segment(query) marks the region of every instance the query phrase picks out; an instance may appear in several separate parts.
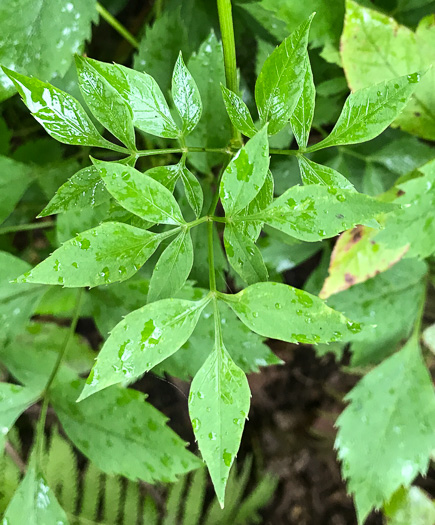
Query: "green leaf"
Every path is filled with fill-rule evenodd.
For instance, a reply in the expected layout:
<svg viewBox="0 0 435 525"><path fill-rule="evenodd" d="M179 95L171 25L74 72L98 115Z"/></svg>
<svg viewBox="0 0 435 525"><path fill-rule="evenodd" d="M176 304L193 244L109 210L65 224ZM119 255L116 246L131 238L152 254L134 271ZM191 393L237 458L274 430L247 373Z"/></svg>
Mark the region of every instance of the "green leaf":
<svg viewBox="0 0 435 525"><path fill-rule="evenodd" d="M118 474L133 480L139 479L152 484L157 481L170 482L176 481L178 475L182 475L200 466L200 461L185 448L185 443L166 425L167 419L149 403L145 402L145 395L135 390L115 387L109 388L77 404L75 401L85 381L76 378L69 382L56 383L51 395L51 400L65 432L78 449L102 470L108 474Z"/></svg>
<svg viewBox="0 0 435 525"><path fill-rule="evenodd" d="M7 347L1 355L1 359L14 377L19 381L34 390L41 392L45 386L68 335L68 328L58 326L54 324L31 322L22 333L15 338L13 343L14 353ZM62 361L64 367L81 374L89 372L94 362L95 354L80 336L76 334L70 341Z"/></svg>
<svg viewBox="0 0 435 525"><path fill-rule="evenodd" d="M240 211L238 215L242 218L242 217L259 213L266 208L273 202L274 192L274 179L270 170L268 170L265 181L261 189L247 207ZM264 221L248 221L244 222L240 222L237 226L244 234L250 237L253 242L256 242L259 237L264 224Z"/></svg>
<svg viewBox="0 0 435 525"><path fill-rule="evenodd" d="M435 60L435 49L433 44L435 32L432 15L421 19L415 32L382 13L369 9L351 1L347 1L345 21L341 44L341 57L348 82L352 90L360 89L372 84L374 79L387 80L398 76L412 73L418 70L422 71L430 67ZM431 68L416 88L415 92L401 114L397 116L393 124L408 132L430 140L435 140L435 115L433 110L435 103L435 94L433 88L435 76L435 69Z"/></svg>
<svg viewBox="0 0 435 525"><path fill-rule="evenodd" d="M319 184L335 188L348 190L351 191L355 191L354 186L342 175L337 171L332 168L316 163L301 155L298 159L302 182L306 185L315 184Z"/></svg>
<svg viewBox="0 0 435 525"><path fill-rule="evenodd" d="M214 349L192 381L189 397L189 412L195 436L200 450L209 470L220 506L224 506L225 489L230 469L239 448L245 421L249 412L250 400L250 391L247 379L242 370L236 366L223 345L223 341L217 341Z"/></svg>
<svg viewBox="0 0 435 525"><path fill-rule="evenodd" d="M185 283L192 269L194 253L190 232L187 230L181 232L169 245L164 251L160 257L155 267L151 278L148 296L148 302L154 302L158 300L173 297L182 287Z"/></svg>
<svg viewBox="0 0 435 525"><path fill-rule="evenodd" d="M392 216L388 218L385 224L385 229L376 236L375 240L391 249L405 248L410 245L405 257L415 257L426 258L435 252L435 245L433 241L435 237L435 162L431 161L419 170L425 175L396 186L397 197L393 202L402 205L402 209Z"/></svg>
<svg viewBox="0 0 435 525"><path fill-rule="evenodd" d="M184 164L181 167L181 177L183 184L186 196L188 202L195 214L197 219L201 214L203 206L203 199L204 201L203 191L201 185L199 181Z"/></svg>
<svg viewBox="0 0 435 525"><path fill-rule="evenodd" d="M423 490L413 485L408 491L402 487L395 493L387 505L384 505L384 515L388 518L387 525L432 525L435 521L435 504Z"/></svg>
<svg viewBox="0 0 435 525"><path fill-rule="evenodd" d="M328 305L357 321L364 324L363 330L357 334L349 334L343 340L352 342L351 349L352 355L351 366L364 366L368 364L377 363L394 351L400 341L409 336L417 316L425 285L426 265L422 262L415 259L405 259L397 263L390 269L360 284L356 284L349 289L331 296L328 300Z"/></svg>
<svg viewBox="0 0 435 525"><path fill-rule="evenodd" d="M308 344L335 341L345 338L347 334L358 333L361 329L360 325L350 321L340 313L328 307L318 297L284 284L270 282L251 285L235 295L220 294L221 298L226 301L243 323L255 332L265 337L277 339L289 342L299 342Z"/></svg>
<svg viewBox="0 0 435 525"><path fill-rule="evenodd" d="M94 60L76 55L76 68L81 92L84 99L93 114L99 122L130 149L135 151L135 136L132 111L126 102L106 78L99 72L98 67L100 63Z"/></svg>
<svg viewBox="0 0 435 525"><path fill-rule="evenodd" d="M280 364L284 364L270 349L264 342L264 339L250 330L242 323L228 306L223 303L219 305L221 316L221 322L225 327L222 334L225 347L237 366L247 373L260 371L260 367ZM214 322L212 305L208 305L202 312L197 325L189 340L174 354L158 365L152 371L160 374L165 373L175 376L185 381L190 380L198 371L205 362L207 355L203 350L213 348L214 344ZM199 289L194 289L192 293L197 293ZM179 293L184 297L184 290Z"/></svg>
<svg viewBox="0 0 435 525"><path fill-rule="evenodd" d="M309 136L313 119L314 113L316 92L313 77L310 61L307 52L306 57L306 62L302 90L293 112L290 118L290 122L293 133L300 148L303 148L307 146Z"/></svg>
<svg viewBox="0 0 435 525"><path fill-rule="evenodd" d="M188 67L198 87L203 105L202 117L195 129L188 137L186 142L188 146L201 146L209 148L225 148L231 137L230 125L221 93L220 84L225 82L225 77L222 46L212 31L205 41L200 46L197 53L193 54L188 63ZM222 154L208 153L189 153L188 158L196 169L204 173L210 173L212 167L222 163L223 159Z"/></svg>
<svg viewBox="0 0 435 525"><path fill-rule="evenodd" d="M193 131L200 119L202 111L202 106L201 97L195 81L184 63L181 52L175 65L172 80L172 95L175 106L182 120L183 124L182 129L183 135L186 135Z"/></svg>
<svg viewBox="0 0 435 525"><path fill-rule="evenodd" d="M240 5L254 16L265 29L278 40L293 30L309 16L313 12L317 12L313 22L309 37L310 43L312 48L317 48L322 47L328 44L333 45L338 45L342 27L344 11L344 3L331 0L311 0L308 2L301 2L298 0L261 0L258 2L244 2Z"/></svg>
<svg viewBox="0 0 435 525"><path fill-rule="evenodd" d="M66 73L73 59L73 54L81 51L84 41L91 37L91 22L96 22L98 17L96 3L85 0L72 0L66 3L62 0L45 0L41 2L35 2L31 0L18 0L13 2L2 3L0 7L0 33L2 37L0 44L0 63L14 70L49 80L57 73L61 77ZM5 99L14 94L13 85L9 82L7 77L0 72L0 101Z"/></svg>
<svg viewBox="0 0 435 525"><path fill-rule="evenodd" d="M306 56L309 30L313 16L312 14L309 19L305 21L288 37L282 43L265 61L257 79L255 87L255 98L260 118L263 123L269 123L268 131L271 135L275 134L285 126L293 112L300 97L304 82L306 67Z"/></svg>
<svg viewBox="0 0 435 525"><path fill-rule="evenodd" d="M38 400L39 393L32 389L13 384L1 382L0 385L0 450L2 454L6 439L6 435L12 427L20 415L30 406Z"/></svg>
<svg viewBox="0 0 435 525"><path fill-rule="evenodd" d="M90 207L87 207L82 210L78 209L78 210L73 209L58 215L56 219L56 242L58 246L72 239L77 235L81 233L85 230L88 230L98 226L104 221L108 219L108 215L114 216L117 214L112 212L111 206L111 202L107 201L94 208ZM127 220L124 221L124 216L118 222L127 222Z"/></svg>
<svg viewBox="0 0 435 525"><path fill-rule="evenodd" d="M54 196L47 205L40 213L37 217L43 217L72 210L80 210L85 208L97 206L109 200L110 195L105 188L104 182L101 178L99 170L94 166L90 166L80 170L76 173L65 183L59 188Z"/></svg>
<svg viewBox="0 0 435 525"><path fill-rule="evenodd" d="M268 273L259 250L252 240L246 235L236 226L230 223L225 226L224 235L224 243L227 256L230 264L233 268L247 284L253 284L262 281L267 281L268 277Z"/></svg>
<svg viewBox="0 0 435 525"><path fill-rule="evenodd" d="M247 206L256 196L265 182L269 166L269 151L267 133L267 125L251 139L247 143L229 163L223 174L220 186L220 195L226 216L232 216Z"/></svg>
<svg viewBox="0 0 435 525"><path fill-rule="evenodd" d="M324 299L338 292L345 290L354 285L363 282L388 269L400 260L407 251L408 246L390 249L383 244L372 239L377 235L378 231L364 226L358 226L341 234L334 247L329 266L329 275L324 284L319 296Z"/></svg>
<svg viewBox="0 0 435 525"><path fill-rule="evenodd" d="M417 475L426 473L433 448L433 437L435 433L435 399L434 390L430 376L426 368L416 341L410 340L405 347L368 373L346 397L350 404L336 421L339 428L335 446L338 450L338 456L342 463L343 477L348 480L348 488L354 496L359 523L363 523L370 511L388 501L400 486L409 487Z"/></svg>
<svg viewBox="0 0 435 525"><path fill-rule="evenodd" d="M3 156L0 156L0 224L14 211L16 205L21 198L32 181L32 168L26 165Z"/></svg>
<svg viewBox="0 0 435 525"><path fill-rule="evenodd" d="M30 270L30 265L24 261L6 252L0 252L0 342L3 343L14 336L22 330L35 310L37 304L45 290L39 286L33 286L11 283L20 273Z"/></svg>
<svg viewBox="0 0 435 525"><path fill-rule="evenodd" d="M3 67L3 70L13 82L24 102L36 120L43 126L47 133L60 142L67 144L99 147L112 149L113 145L101 136L78 101L68 94L47 83L34 78L30 78Z"/></svg>
<svg viewBox="0 0 435 525"><path fill-rule="evenodd" d="M179 131L172 117L167 103L163 94L155 80L148 74L138 72L122 65L93 61L93 66L119 94L131 109L133 116L133 122L135 127L152 135L167 138L177 138L179 135Z"/></svg>
<svg viewBox="0 0 435 525"><path fill-rule="evenodd" d="M92 314L99 330L104 339L106 338L112 328L126 315L132 311L146 304L149 286L149 281L140 277L140 274L137 274L127 281L103 287L92 289L90 293L92 305Z"/></svg>
<svg viewBox="0 0 435 525"><path fill-rule="evenodd" d="M142 218L152 222L175 225L181 224L185 222L183 218L178 204L171 192L161 184L146 174L143 174L132 167L123 165L119 163L95 161L95 164L98 169L107 189L112 195L124 208Z"/></svg>
<svg viewBox="0 0 435 525"><path fill-rule="evenodd" d="M148 25L144 26L144 33L140 41L138 51L134 58L133 65L134 69L146 73L154 78L160 87L163 93L168 93L171 85L172 70L181 50L185 53L189 49L192 39L197 37L197 34L189 34L183 19L180 16L180 5L183 10L185 2L181 4L179 3L171 9L169 6L164 9L160 16L155 19L152 26Z"/></svg>
<svg viewBox="0 0 435 525"><path fill-rule="evenodd" d="M301 186L292 187L279 197L267 208L259 214L242 218L246 220L262 219L271 226L298 239L312 242L336 235L340 232L353 227L357 224L376 225L376 218L395 209L393 205L381 202L365 195L346 190L339 190L335 188L317 185Z"/></svg>
<svg viewBox="0 0 435 525"><path fill-rule="evenodd" d="M256 128L248 108L242 99L242 98L222 84L221 86L223 98L228 115L234 127L246 136L250 138L254 136L257 132Z"/></svg>
<svg viewBox="0 0 435 525"><path fill-rule="evenodd" d="M46 259L38 265L18 278L16 282L25 283L60 284L66 287L74 287L97 286L125 280L132 276L156 250L161 241L165 238L165 234L154 233L121 223L107 222L95 228L85 231L65 243Z"/></svg>
<svg viewBox="0 0 435 525"><path fill-rule="evenodd" d="M174 191L176 184L181 175L183 164L181 161L175 165L161 166L157 166L150 169L145 172L146 175L152 178L167 188L170 192Z"/></svg>
<svg viewBox="0 0 435 525"><path fill-rule="evenodd" d="M405 76L399 77L370 86L350 94L345 103L339 118L330 134L322 141L311 148L315 150L333 146L348 144L354 144L371 140L384 131L395 119L406 105L419 82L421 76L418 72Z"/></svg>
<svg viewBox="0 0 435 525"><path fill-rule="evenodd" d="M150 304L136 310L127 315L112 331L100 352L97 360L89 376L85 387L79 399L79 401L107 387L139 376L150 369L175 352L188 340L196 325L200 315L208 300L195 302L179 299L166 299Z"/></svg>
<svg viewBox="0 0 435 525"><path fill-rule="evenodd" d="M59 504L53 492L47 484L42 474L37 471L33 460L27 469L26 473L7 508L3 518L3 523L9 525L17 525L23 522L24 515L28 525L46 525L50 524L63 525L69 524L66 514Z"/></svg>

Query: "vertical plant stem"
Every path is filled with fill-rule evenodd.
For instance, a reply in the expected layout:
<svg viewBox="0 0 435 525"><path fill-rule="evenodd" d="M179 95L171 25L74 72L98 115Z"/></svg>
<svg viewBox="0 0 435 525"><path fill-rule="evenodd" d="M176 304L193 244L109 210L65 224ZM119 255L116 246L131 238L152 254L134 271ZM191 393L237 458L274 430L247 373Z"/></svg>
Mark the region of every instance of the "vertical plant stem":
<svg viewBox="0 0 435 525"><path fill-rule="evenodd" d="M209 274L209 285L212 292L216 292L216 280L214 262L214 258L213 235L213 230L214 226L212 220L209 220L207 224L208 248L208 252Z"/></svg>
<svg viewBox="0 0 435 525"><path fill-rule="evenodd" d="M83 289L79 289L73 314L71 323L62 348L59 353L43 392L43 401L40 415L37 426L35 444L37 459L40 466L43 458L44 449L44 432L49 402L49 391L54 381L62 363L64 357L68 349L71 340L75 332L80 313L81 301L83 293Z"/></svg>
<svg viewBox="0 0 435 525"><path fill-rule="evenodd" d="M98 2L97 1L96 7L98 12L102 18L106 20L106 22L126 40L135 48L139 48L139 42L135 38L117 19Z"/></svg>
<svg viewBox="0 0 435 525"><path fill-rule="evenodd" d="M218 14L223 46L224 60L226 83L227 88L236 93L238 93L238 85L236 59L234 32L232 14L231 0L217 0ZM232 134L232 141L236 144L241 144L241 136L239 131L231 124Z"/></svg>

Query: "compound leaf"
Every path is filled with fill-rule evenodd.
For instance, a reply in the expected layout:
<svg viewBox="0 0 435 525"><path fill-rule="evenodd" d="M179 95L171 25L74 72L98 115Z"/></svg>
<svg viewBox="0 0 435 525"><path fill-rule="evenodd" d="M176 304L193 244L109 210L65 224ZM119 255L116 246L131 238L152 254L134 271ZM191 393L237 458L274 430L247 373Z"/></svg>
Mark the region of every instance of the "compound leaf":
<svg viewBox="0 0 435 525"><path fill-rule="evenodd" d="M255 98L260 118L263 123L269 123L268 131L271 135L275 134L285 126L293 112L300 97L304 82L306 69L306 56L309 31L313 15L304 22L288 37L272 53L266 60L258 76L255 87Z"/></svg>
<svg viewBox="0 0 435 525"><path fill-rule="evenodd" d="M347 334L358 333L361 329L360 325L350 321L340 313L328 307L318 297L284 284L271 282L254 284L234 295L221 294L221 298L225 300L243 323L255 332L263 336L290 342L299 342L308 344L335 341L345 338Z"/></svg>
<svg viewBox="0 0 435 525"><path fill-rule="evenodd" d="M135 378L148 371L175 352L188 340L196 325L202 310L206 306L207 301L191 301L179 299L166 299L147 305L130 313L119 323L115 326L100 352L97 360L88 378L79 401L111 385Z"/></svg>
<svg viewBox="0 0 435 525"><path fill-rule="evenodd" d="M344 176L334 169L327 166L315 163L304 156L298 156L298 161L302 180L305 185L315 184L319 184L335 188L343 189L351 191L355 191L354 186Z"/></svg>
<svg viewBox="0 0 435 525"><path fill-rule="evenodd" d="M254 136L257 132L254 122L248 108L241 97L222 84L221 85L223 98L228 115L234 127L246 136L250 138Z"/></svg>
<svg viewBox="0 0 435 525"><path fill-rule="evenodd" d="M184 164L180 161L178 164L165 166L156 166L150 169L145 172L146 175L152 178L167 188L170 192L174 191L176 183L181 176L182 169Z"/></svg>
<svg viewBox="0 0 435 525"><path fill-rule="evenodd" d="M267 134L267 125L251 139L247 143L230 162L224 172L220 186L220 195L226 216L231 216L243 209L251 202L261 189L265 181L268 172L269 164L269 150Z"/></svg>
<svg viewBox="0 0 435 525"><path fill-rule="evenodd" d="M76 173L65 183L59 188L54 196L47 205L40 213L37 217L43 217L72 210L78 210L90 207L95 207L109 200L111 197L105 186L98 169L94 166L90 166L80 170Z"/></svg>
<svg viewBox="0 0 435 525"><path fill-rule="evenodd" d="M230 307L223 303L219 305L221 322L225 327L222 334L224 345L233 360L245 373L258 372L261 367L283 363L270 349L264 342L264 338L253 332L239 320ZM177 352L152 370L157 373L166 373L186 381L195 376L208 356L204 351L205 348L214 348L214 322L212 305L208 305L203 311L194 332L189 339ZM192 291L197 294L197 288ZM184 289L180 294L184 294Z"/></svg>
<svg viewBox="0 0 435 525"><path fill-rule="evenodd" d="M335 446L338 450L338 456L342 463L343 477L348 480L348 488L354 496L359 523L363 523L366 517L373 508L378 508L389 499L400 486L408 487L419 473L425 474L428 467L431 453L433 449L433 437L435 433L435 398L433 384L424 363L420 349L415 340L410 340L403 348L367 374L346 397L350 404L336 421L339 428Z"/></svg>
<svg viewBox="0 0 435 525"><path fill-rule="evenodd" d="M232 224L227 224L224 231L224 243L226 252L229 262L233 268L247 284L252 284L263 281L267 281L268 277L268 273L262 258L260 251L251 239L241 230L236 226Z"/></svg>
<svg viewBox="0 0 435 525"><path fill-rule="evenodd" d="M395 119L406 105L419 82L421 75L417 72L409 75L391 79L372 86L367 87L350 94L346 100L341 113L331 133L322 141L314 146L315 150L323 148L347 144L354 144L371 140L384 131Z"/></svg>
<svg viewBox="0 0 435 525"><path fill-rule="evenodd" d="M109 64L102 62L93 61L93 66L119 94L131 109L133 117L134 126L143 131L156 136L167 138L177 138L180 133L172 117L166 100L160 88L155 80L148 74L139 72L121 65L115 64Z"/></svg>
<svg viewBox="0 0 435 525"><path fill-rule="evenodd" d="M74 238L66 242L51 255L38 265L18 278L17 283L37 283L57 285L62 285L66 287L92 287L125 280L133 275L155 251L165 235L150 232L123 223L107 222L81 233Z"/></svg>
<svg viewBox="0 0 435 525"><path fill-rule="evenodd" d="M243 371L237 367L227 352L222 342L216 342L216 346L192 381L189 397L189 412L195 436L198 442L199 448L210 473L219 503L223 508L225 491L230 469L239 448L245 421L249 412L250 400L250 391L247 379Z"/></svg>
<svg viewBox="0 0 435 525"><path fill-rule="evenodd" d="M198 180L187 167L183 164L180 169L181 177L183 184L187 200L189 204L194 212L196 217L198 218L202 212L204 196L203 195L203 191L200 183Z"/></svg>
<svg viewBox="0 0 435 525"><path fill-rule="evenodd" d="M161 184L146 174L143 174L134 168L119 163L95 161L95 164L98 169L107 189L118 202L126 209L142 218L152 222L167 224L178 225L185 222L183 218L178 204L171 192Z"/></svg>
<svg viewBox="0 0 435 525"><path fill-rule="evenodd" d="M264 210L257 215L242 218L245 220L262 220L271 226L289 235L305 241L317 241L337 234L358 224L365 224L371 226L377 226L376 218L395 209L394 205L381 202L368 196L352 191L317 185L310 185L306 186L295 186L286 191Z"/></svg>
<svg viewBox="0 0 435 525"><path fill-rule="evenodd" d="M175 106L183 122L182 131L184 135L189 134L197 125L201 116L202 110L202 103L199 91L195 81L184 63L181 52L175 65L172 80L172 95Z"/></svg>
<svg viewBox="0 0 435 525"><path fill-rule="evenodd" d="M65 432L78 449L102 470L109 475L115 474L124 476L133 481L138 479L150 483L158 481L173 482L177 480L177 476L182 475L200 466L200 461L185 448L185 443L166 424L168 419L145 400L145 396L136 390L113 387L104 390L77 404L75 401L84 384L84 380L75 378L68 382L57 383L50 394L53 405Z"/></svg>
<svg viewBox="0 0 435 525"><path fill-rule="evenodd" d="M113 145L103 138L99 133L87 115L83 108L75 98L48 83L22 75L3 67L3 70L13 82L24 102L36 120L43 126L47 133L60 142L67 144L99 147L111 149Z"/></svg>
<svg viewBox="0 0 435 525"><path fill-rule="evenodd" d="M294 135L300 148L303 148L307 146L309 135L314 114L316 93L310 61L307 52L304 77L301 94L291 115L290 120L291 127Z"/></svg>
<svg viewBox="0 0 435 525"><path fill-rule="evenodd" d="M121 96L106 78L97 69L98 61L76 55L76 66L80 88L83 98L93 114L99 122L130 149L135 150L135 134L134 130L132 110Z"/></svg>
<svg viewBox="0 0 435 525"><path fill-rule="evenodd" d="M241 217L257 214L266 208L273 202L274 192L274 180L271 172L269 169L264 183L261 189L247 207L241 210L238 215ZM238 223L237 227L246 235L250 237L253 242L256 242L260 235L264 222L260 220L258 221L247 221Z"/></svg>
<svg viewBox="0 0 435 525"><path fill-rule="evenodd" d="M154 302L160 299L165 299L169 297L173 297L182 287L185 283L189 275L192 268L194 255L191 237L189 231L182 231L167 247L161 255L155 267L151 278L148 295L148 302Z"/></svg>

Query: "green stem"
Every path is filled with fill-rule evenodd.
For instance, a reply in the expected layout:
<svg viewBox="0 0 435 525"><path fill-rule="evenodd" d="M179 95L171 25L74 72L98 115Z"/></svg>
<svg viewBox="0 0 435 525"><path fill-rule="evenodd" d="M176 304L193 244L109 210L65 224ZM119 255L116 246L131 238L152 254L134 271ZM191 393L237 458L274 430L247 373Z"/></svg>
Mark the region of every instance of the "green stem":
<svg viewBox="0 0 435 525"><path fill-rule="evenodd" d="M217 295L214 295L213 298L214 325L215 329L215 351L219 352L218 357L221 358L221 352L223 344L222 330L222 326L220 313Z"/></svg>
<svg viewBox="0 0 435 525"><path fill-rule="evenodd" d="M49 391L56 377L73 336L75 332L80 313L80 309L83 292L83 287L78 292L75 306L70 327L64 341L63 347L59 353L57 359L45 386L42 394L43 402L39 419L36 431L36 450L39 463L40 465L43 458L44 436L44 432L49 401Z"/></svg>
<svg viewBox="0 0 435 525"><path fill-rule="evenodd" d="M226 87L237 94L239 90L238 83L235 44L231 0L217 0L218 14L223 46L224 60L226 83ZM232 141L236 144L241 144L241 136L239 131L231 123L232 135Z"/></svg>
<svg viewBox="0 0 435 525"><path fill-rule="evenodd" d="M271 154L283 155L287 155L296 156L301 155L302 151L302 150L279 149L273 148L269 150L270 155Z"/></svg>
<svg viewBox="0 0 435 525"><path fill-rule="evenodd" d="M153 155L170 154L175 154L180 153L184 154L189 152L192 153L228 153L228 150L225 148L216 148L194 147L181 147L179 148L153 149L147 150L139 150L137 153L139 157L149 156Z"/></svg>
<svg viewBox="0 0 435 525"><path fill-rule="evenodd" d="M226 217L211 216L210 218L215 222L223 223L227 223L228 222L226 218Z"/></svg>
<svg viewBox="0 0 435 525"><path fill-rule="evenodd" d="M23 231L27 231L43 229L50 228L54 227L55 223L53 220L49 222L45 222L26 224L11 226L7 226L0 229L0 235L16 232Z"/></svg>
<svg viewBox="0 0 435 525"><path fill-rule="evenodd" d="M305 153L309 153L321 150L333 146L333 143L332 145L327 143L326 139L323 140L305 149Z"/></svg>
<svg viewBox="0 0 435 525"><path fill-rule="evenodd" d="M193 221L187 223L187 228L190 229L196 226L205 222L209 221L211 219L207 216L203 216L203 217L197 219Z"/></svg>
<svg viewBox="0 0 435 525"><path fill-rule="evenodd" d="M209 283L210 291L215 292L216 290L216 280L214 262L214 258L213 235L213 221L209 220L207 224L208 251L209 276Z"/></svg>
<svg viewBox="0 0 435 525"><path fill-rule="evenodd" d="M112 28L116 31L135 48L139 48L139 43L131 33L109 12L97 1L96 8L97 6L97 11L103 19L105 19L108 24L112 26Z"/></svg>

